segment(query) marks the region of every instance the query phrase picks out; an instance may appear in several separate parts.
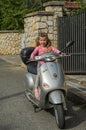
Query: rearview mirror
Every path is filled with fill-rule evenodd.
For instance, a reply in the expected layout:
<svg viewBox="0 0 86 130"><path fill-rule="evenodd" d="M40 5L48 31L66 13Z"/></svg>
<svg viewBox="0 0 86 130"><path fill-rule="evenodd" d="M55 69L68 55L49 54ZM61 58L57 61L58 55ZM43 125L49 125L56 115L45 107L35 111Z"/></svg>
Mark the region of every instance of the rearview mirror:
<svg viewBox="0 0 86 130"><path fill-rule="evenodd" d="M61 50L60 54L62 52L73 45L74 43L74 41L69 41L66 45L66 47L62 50Z"/></svg>
<svg viewBox="0 0 86 130"><path fill-rule="evenodd" d="M74 41L70 41L66 44L66 48L72 46L74 43Z"/></svg>

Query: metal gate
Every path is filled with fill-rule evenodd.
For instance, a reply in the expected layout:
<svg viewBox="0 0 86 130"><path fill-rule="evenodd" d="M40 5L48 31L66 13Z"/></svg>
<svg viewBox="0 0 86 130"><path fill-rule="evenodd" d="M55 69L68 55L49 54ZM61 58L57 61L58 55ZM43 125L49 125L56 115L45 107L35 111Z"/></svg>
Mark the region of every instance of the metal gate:
<svg viewBox="0 0 86 130"><path fill-rule="evenodd" d="M64 49L65 44L69 41L72 40L74 41L74 45L64 52L68 53L75 54L70 57L67 57L61 60L61 62L62 62L65 73L69 73L82 74L86 74L86 11L84 12L83 12L79 14L77 14L73 16L58 17L58 36L59 46L58 44L60 51L63 47Z"/></svg>

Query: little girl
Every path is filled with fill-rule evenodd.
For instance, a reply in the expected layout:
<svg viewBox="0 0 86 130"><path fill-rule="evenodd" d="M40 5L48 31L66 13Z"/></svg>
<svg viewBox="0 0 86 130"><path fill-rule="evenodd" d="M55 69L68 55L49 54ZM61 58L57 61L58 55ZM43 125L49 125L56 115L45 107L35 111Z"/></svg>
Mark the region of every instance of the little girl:
<svg viewBox="0 0 86 130"><path fill-rule="evenodd" d="M40 33L37 39L36 38L37 42L36 40L37 44L37 46L31 54L30 59L33 60L34 58L34 56L43 54L48 52L52 52L59 53L61 52L56 48L51 45L51 43L50 39L49 39L47 34L45 33ZM39 98L39 88L38 90L39 79L40 75L38 70L37 73L37 74L37 75L35 83L35 90L34 88L35 94L35 96L38 100ZM40 66L44 63L43 61L39 61L38 63L38 67L37 67L39 71L39 68L40 70Z"/></svg>

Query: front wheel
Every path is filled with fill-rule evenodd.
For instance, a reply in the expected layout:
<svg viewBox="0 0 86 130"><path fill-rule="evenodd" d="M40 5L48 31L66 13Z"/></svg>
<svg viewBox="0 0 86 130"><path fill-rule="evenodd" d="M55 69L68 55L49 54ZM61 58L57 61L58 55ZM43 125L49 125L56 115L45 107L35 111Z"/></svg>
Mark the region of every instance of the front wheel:
<svg viewBox="0 0 86 130"><path fill-rule="evenodd" d="M65 118L64 113L63 104L56 104L55 106L54 104L54 109L55 115L57 126L61 129L63 129L65 126Z"/></svg>

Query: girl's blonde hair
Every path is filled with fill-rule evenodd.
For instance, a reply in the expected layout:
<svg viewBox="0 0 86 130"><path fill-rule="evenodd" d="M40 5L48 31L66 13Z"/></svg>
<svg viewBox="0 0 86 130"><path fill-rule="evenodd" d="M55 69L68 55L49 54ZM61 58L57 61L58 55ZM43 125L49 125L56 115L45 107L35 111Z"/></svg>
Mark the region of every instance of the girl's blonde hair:
<svg viewBox="0 0 86 130"><path fill-rule="evenodd" d="M49 38L48 37L47 33L40 33L36 40L36 46L40 45L39 44L39 38L41 37L45 37L46 39L46 43L47 41L46 47L50 47L51 46L51 42Z"/></svg>

